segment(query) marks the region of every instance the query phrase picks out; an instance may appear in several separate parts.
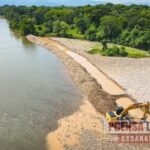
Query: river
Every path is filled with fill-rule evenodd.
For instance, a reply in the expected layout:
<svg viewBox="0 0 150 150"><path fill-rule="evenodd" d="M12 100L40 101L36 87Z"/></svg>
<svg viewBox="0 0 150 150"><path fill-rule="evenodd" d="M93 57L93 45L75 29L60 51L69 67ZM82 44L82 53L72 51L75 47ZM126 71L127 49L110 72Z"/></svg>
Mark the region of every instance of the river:
<svg viewBox="0 0 150 150"><path fill-rule="evenodd" d="M45 150L45 138L49 132L55 130L58 126L58 120L75 112L79 107L82 102L81 100L82 98L81 94L78 88L72 81L69 75L67 70L63 64L57 57L45 49L29 42L23 37L11 31L8 24L7 20L3 19L0 19L0 150Z"/></svg>

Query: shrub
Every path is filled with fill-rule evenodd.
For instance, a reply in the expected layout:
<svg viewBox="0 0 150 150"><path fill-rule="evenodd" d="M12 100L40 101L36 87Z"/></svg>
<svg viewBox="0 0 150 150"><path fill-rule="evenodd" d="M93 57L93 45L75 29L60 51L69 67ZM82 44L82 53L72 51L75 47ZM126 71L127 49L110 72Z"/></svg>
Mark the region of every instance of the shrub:
<svg viewBox="0 0 150 150"><path fill-rule="evenodd" d="M102 45L102 49L105 50L107 49L107 42L104 38L101 43Z"/></svg>
<svg viewBox="0 0 150 150"><path fill-rule="evenodd" d="M128 53L126 52L124 47L118 48L120 47L114 46L111 48L109 48L102 51L102 55L107 56L119 56L124 57L128 56Z"/></svg>
<svg viewBox="0 0 150 150"><path fill-rule="evenodd" d="M89 51L87 52L90 54L101 54L101 50L98 48L94 48Z"/></svg>

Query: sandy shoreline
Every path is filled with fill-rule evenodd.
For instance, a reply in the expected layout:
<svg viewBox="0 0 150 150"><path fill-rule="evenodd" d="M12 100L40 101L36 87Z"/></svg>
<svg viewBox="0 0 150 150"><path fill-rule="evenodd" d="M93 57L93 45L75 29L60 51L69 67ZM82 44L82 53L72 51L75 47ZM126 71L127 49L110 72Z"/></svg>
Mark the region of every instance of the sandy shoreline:
<svg viewBox="0 0 150 150"><path fill-rule="evenodd" d="M114 110L115 106L115 102L118 98L119 99L118 103L120 104L121 103L125 105L124 100L130 100L126 94L122 93L119 90L118 94L110 94L104 90L100 84L98 84L98 81L92 77L90 73L84 68L85 66L80 65L76 59L76 61L73 59L74 55L67 55L71 52L67 53L68 49L60 44L50 39L37 37L31 35L27 37L31 42L38 44L44 47L52 52L66 65L68 69L70 74L77 85L78 85L82 92L84 97L84 103L79 109L76 113L66 118L61 119L59 122L59 128L55 131L51 133L48 134L47 139L47 145L48 149L57 150L70 149L77 149L78 146L80 150L81 149L86 149L84 148L88 145L85 145L90 136L103 135L105 136L105 133L103 133L102 126L103 126L101 121L100 120L101 117L108 111ZM93 149L100 149L100 147L105 147L104 149L112 148L111 144L107 144L111 142L110 141L106 142L106 140L103 144L103 139L101 138L96 138L95 141L99 140L100 145L97 146L99 147L94 147L94 142L93 145ZM81 143L81 138L84 134L83 135L83 131L88 133L89 134L87 138L82 141L84 143ZM117 145L114 145L114 149L119 148L121 147ZM132 146L129 148L134 149ZM136 110L140 112L142 111L140 110ZM138 114L137 111L136 114ZM108 136L107 133L106 136Z"/></svg>

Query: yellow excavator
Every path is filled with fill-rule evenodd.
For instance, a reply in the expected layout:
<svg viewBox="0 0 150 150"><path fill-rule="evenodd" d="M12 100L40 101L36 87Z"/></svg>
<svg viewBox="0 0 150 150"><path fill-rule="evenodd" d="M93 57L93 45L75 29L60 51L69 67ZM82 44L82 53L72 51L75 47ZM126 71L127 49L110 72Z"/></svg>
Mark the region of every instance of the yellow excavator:
<svg viewBox="0 0 150 150"><path fill-rule="evenodd" d="M116 111L112 112L107 112L106 115L106 119L109 124L116 122L123 121L130 121L131 119L131 121L135 118L130 117L128 113L129 111L135 109L139 108L143 110L143 118L142 116L141 120L146 121L147 118L147 114L149 114L150 110L149 111L150 107L150 102L145 102L147 103L136 103L131 105L124 109L123 107L116 107Z"/></svg>

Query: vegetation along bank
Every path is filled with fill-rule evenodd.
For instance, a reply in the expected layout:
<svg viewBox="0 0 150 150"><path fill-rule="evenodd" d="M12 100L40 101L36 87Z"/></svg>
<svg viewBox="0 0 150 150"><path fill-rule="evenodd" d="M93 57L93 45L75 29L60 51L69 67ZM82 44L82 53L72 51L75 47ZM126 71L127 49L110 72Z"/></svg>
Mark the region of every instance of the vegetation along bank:
<svg viewBox="0 0 150 150"><path fill-rule="evenodd" d="M100 41L104 40L110 43L115 43L123 45L137 48L145 50L150 50L150 6L134 5L129 6L121 5L106 4L106 5L89 6L89 5L81 7L63 7L65 6L59 7L38 7L34 6L30 7L22 6L16 7L18 6L11 6L5 5L7 6L0 7L0 14L8 19L10 24L11 28L14 29L24 35L31 34L42 36L56 36L74 38L86 39L94 41ZM128 55L122 50L119 53L124 56Z"/></svg>

